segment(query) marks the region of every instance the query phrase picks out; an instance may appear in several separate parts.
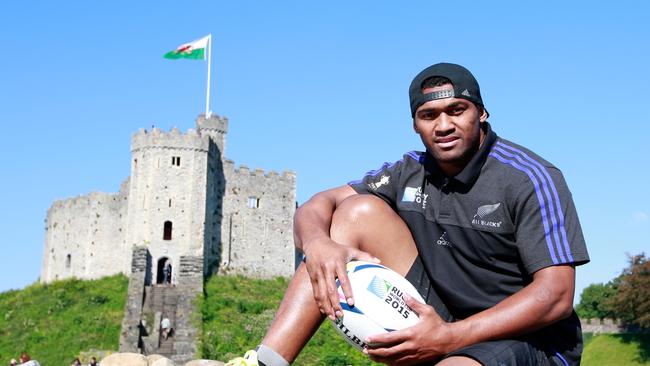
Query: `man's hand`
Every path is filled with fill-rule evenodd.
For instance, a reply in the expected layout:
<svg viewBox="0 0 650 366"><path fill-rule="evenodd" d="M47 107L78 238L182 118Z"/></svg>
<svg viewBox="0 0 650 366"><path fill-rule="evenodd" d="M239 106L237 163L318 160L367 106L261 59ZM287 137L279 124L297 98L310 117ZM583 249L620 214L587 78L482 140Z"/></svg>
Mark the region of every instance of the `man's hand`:
<svg viewBox="0 0 650 366"><path fill-rule="evenodd" d="M419 302L408 295L404 293L404 301L420 316L417 324L411 327L387 333L369 337L365 341L369 346L363 352L368 354L371 360L391 365L410 365L438 359L455 349L455 336L452 331L453 323L445 323L432 307Z"/></svg>
<svg viewBox="0 0 650 366"><path fill-rule="evenodd" d="M352 291L347 274L346 268L346 264L353 259L379 263L379 260L367 253L355 248L337 243L328 238L324 237L317 242L313 242L306 246L305 256L307 258L305 263L311 282L315 300L321 312L326 315L332 320L343 315L336 283L337 278L341 285L346 302L350 305L354 304Z"/></svg>

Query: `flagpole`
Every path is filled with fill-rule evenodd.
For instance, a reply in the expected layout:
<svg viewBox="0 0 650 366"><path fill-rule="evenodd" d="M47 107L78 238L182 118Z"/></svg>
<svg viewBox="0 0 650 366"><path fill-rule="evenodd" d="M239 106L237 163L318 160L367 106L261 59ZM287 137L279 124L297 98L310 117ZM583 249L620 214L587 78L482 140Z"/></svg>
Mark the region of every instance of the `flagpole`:
<svg viewBox="0 0 650 366"><path fill-rule="evenodd" d="M210 91L210 87L211 65L211 55L212 47L211 34L209 34L208 37L208 58L207 81L206 102L205 119L209 119L211 113L209 107Z"/></svg>

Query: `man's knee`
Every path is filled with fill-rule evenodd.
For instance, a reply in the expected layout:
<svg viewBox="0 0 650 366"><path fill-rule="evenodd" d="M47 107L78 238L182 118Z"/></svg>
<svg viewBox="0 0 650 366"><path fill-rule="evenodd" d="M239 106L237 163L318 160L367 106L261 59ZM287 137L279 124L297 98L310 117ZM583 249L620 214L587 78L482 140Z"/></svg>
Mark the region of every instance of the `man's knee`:
<svg viewBox="0 0 650 366"><path fill-rule="evenodd" d="M337 208L333 216L330 230L331 238L335 241L340 243L354 246L380 259L383 264L403 275L407 273L417 255L417 250L409 228L399 215L384 201L376 196L360 194L348 197Z"/></svg>
<svg viewBox="0 0 650 366"><path fill-rule="evenodd" d="M385 217L389 216L397 217L397 215L391 207L383 200L373 195L363 194L358 194L346 198L335 210L332 220L332 226L341 223L349 223L376 222Z"/></svg>

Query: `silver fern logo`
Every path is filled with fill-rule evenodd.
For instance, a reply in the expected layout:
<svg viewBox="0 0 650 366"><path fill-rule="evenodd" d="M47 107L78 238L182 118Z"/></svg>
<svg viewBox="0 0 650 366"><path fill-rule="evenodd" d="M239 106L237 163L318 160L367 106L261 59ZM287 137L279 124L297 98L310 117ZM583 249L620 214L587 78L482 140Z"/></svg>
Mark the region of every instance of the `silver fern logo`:
<svg viewBox="0 0 650 366"><path fill-rule="evenodd" d="M478 207L477 212L473 217L472 224L477 225L499 228L503 221L495 221L485 220L485 217L490 215L496 212L500 208L501 203L491 204L485 205Z"/></svg>
<svg viewBox="0 0 650 366"><path fill-rule="evenodd" d="M478 217L483 218L488 215L494 212L500 207L501 203L495 203L497 204L485 205L481 206L477 209L477 213L474 216L475 219L478 215Z"/></svg>

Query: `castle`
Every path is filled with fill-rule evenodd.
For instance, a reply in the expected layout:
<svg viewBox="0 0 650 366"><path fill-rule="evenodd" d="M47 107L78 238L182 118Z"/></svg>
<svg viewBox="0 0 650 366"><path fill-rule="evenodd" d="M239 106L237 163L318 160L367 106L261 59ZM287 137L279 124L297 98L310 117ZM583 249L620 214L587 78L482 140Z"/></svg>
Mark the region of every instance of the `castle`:
<svg viewBox="0 0 650 366"><path fill-rule="evenodd" d="M131 176L122 184L118 193L94 193L54 202L47 213L45 247L41 278L45 282L71 277L92 279L117 273L130 274L133 246L145 246L154 260L150 275L152 284L162 281L162 267L168 259L171 264L171 283L178 282L181 266L181 257L192 258L205 275L216 271L238 273L258 277L289 276L293 273L295 258L292 231L292 219L296 205L295 173L289 172L279 173L249 170L245 165L235 169L234 162L224 157L228 120L214 115L207 119L202 114L196 121L196 127L182 134L177 128L165 133L154 127L151 131L140 129L131 139Z"/></svg>
<svg viewBox="0 0 650 366"><path fill-rule="evenodd" d="M120 340L120 352L162 353L177 361L191 360L197 353L196 338L200 331L192 321L193 301L202 294L204 278L212 273L236 273L254 277L292 276L298 259L293 244L292 220L296 207L295 173L289 172L280 174L241 166L235 169L234 162L224 157L228 120L214 115L207 118L201 114L196 121L196 127L182 134L177 128L167 132L154 128L150 131L140 129L131 139L131 174L116 193L94 193L54 202L47 213L45 245L41 281L46 282L67 278L92 279L119 273L129 275L129 284ZM171 319L175 332L173 337L161 339L157 325L165 317Z"/></svg>

